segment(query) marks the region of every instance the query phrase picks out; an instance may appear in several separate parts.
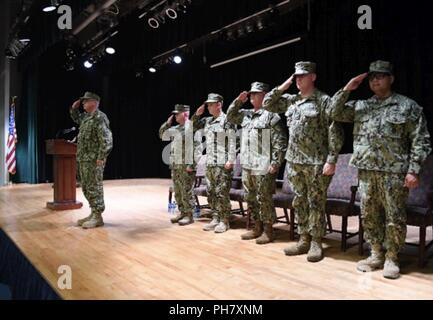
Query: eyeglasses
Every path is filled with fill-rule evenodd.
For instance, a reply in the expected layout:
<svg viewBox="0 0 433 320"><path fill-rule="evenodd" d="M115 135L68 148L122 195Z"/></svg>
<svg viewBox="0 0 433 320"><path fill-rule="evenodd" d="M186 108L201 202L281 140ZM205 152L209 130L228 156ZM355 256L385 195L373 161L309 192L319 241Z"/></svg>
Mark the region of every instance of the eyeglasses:
<svg viewBox="0 0 433 320"><path fill-rule="evenodd" d="M373 81L375 79L379 80L383 80L385 77L389 76L389 74L383 73L372 73L368 76L369 80L369 81Z"/></svg>

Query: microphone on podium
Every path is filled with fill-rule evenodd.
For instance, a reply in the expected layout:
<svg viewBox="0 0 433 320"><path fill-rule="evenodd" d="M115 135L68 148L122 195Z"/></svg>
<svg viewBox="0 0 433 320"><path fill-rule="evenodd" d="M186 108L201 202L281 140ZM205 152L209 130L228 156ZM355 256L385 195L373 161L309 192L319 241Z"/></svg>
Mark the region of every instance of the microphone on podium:
<svg viewBox="0 0 433 320"><path fill-rule="evenodd" d="M71 127L73 128L63 130L63 134L69 133L75 131L76 129L76 127Z"/></svg>
<svg viewBox="0 0 433 320"><path fill-rule="evenodd" d="M70 128L61 130L59 130L56 134L56 139L59 138L60 135L63 135L77 130L77 128L75 127Z"/></svg>

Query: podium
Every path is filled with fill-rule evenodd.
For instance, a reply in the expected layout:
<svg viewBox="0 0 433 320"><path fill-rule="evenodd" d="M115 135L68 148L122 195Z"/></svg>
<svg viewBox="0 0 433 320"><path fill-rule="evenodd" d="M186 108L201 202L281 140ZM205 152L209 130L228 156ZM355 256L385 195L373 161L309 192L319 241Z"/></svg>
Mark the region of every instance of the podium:
<svg viewBox="0 0 433 320"><path fill-rule="evenodd" d="M76 144L67 141L62 139L53 139L51 140L46 140L46 153L54 156L53 163L54 189L54 201L50 202L47 202L47 208L54 210L63 210L78 209L82 207L82 203L76 201L76 175L77 169L76 156L77 148Z"/></svg>

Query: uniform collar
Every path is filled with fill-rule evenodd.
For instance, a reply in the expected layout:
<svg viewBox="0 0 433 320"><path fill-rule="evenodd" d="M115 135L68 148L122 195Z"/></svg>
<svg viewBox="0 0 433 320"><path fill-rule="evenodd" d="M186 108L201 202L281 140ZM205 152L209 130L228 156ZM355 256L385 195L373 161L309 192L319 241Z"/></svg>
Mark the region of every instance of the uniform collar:
<svg viewBox="0 0 433 320"><path fill-rule="evenodd" d="M260 110L254 111L254 109L252 115L255 116L253 115L257 115L259 116L263 114L264 110L263 108L258 109Z"/></svg>
<svg viewBox="0 0 433 320"><path fill-rule="evenodd" d="M391 96L384 100L380 100L377 96L373 96L367 101L378 105L386 106L384 105L389 105L398 104L397 94L394 92L392 92Z"/></svg>
<svg viewBox="0 0 433 320"><path fill-rule="evenodd" d="M320 91L316 88L315 88L310 96L304 98L303 96L302 98L300 91L298 94L298 99L300 99L296 102L299 104L303 103L307 101L313 101L317 100L318 96L320 95Z"/></svg>
<svg viewBox="0 0 433 320"><path fill-rule="evenodd" d="M96 109L93 113L89 113L85 112L86 116L86 119L90 119L96 117L99 113L100 112L99 109Z"/></svg>
<svg viewBox="0 0 433 320"><path fill-rule="evenodd" d="M211 119L211 123L221 122L224 121L225 117L225 113L221 111L220 115L216 118L212 117Z"/></svg>

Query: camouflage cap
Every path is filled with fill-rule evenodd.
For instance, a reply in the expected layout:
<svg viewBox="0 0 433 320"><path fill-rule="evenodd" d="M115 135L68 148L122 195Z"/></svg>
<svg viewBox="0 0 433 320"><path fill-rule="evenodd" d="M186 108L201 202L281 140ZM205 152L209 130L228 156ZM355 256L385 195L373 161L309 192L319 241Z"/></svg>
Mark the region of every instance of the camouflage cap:
<svg viewBox="0 0 433 320"><path fill-rule="evenodd" d="M177 104L176 103L175 108L172 112L172 114L176 114L184 112L189 112L190 110L190 106L181 104Z"/></svg>
<svg viewBox="0 0 433 320"><path fill-rule="evenodd" d="M85 92L84 96L80 97L80 100L94 100L99 101L101 100L99 96L97 94L90 92Z"/></svg>
<svg viewBox="0 0 433 320"><path fill-rule="evenodd" d="M208 103L223 102L223 97L221 95L214 93L210 93L209 95L208 93L208 97L207 100L203 103L207 104Z"/></svg>
<svg viewBox="0 0 433 320"><path fill-rule="evenodd" d="M312 62L297 62L295 65L295 71L294 75L303 75L316 72L316 63Z"/></svg>
<svg viewBox="0 0 433 320"><path fill-rule="evenodd" d="M369 70L369 74L374 73L382 73L393 74L393 66L390 62L386 61L378 60L379 61L372 62L370 65Z"/></svg>
<svg viewBox="0 0 433 320"><path fill-rule="evenodd" d="M259 92L269 92L270 88L270 86L268 84L260 82L253 82L251 85L250 93Z"/></svg>

